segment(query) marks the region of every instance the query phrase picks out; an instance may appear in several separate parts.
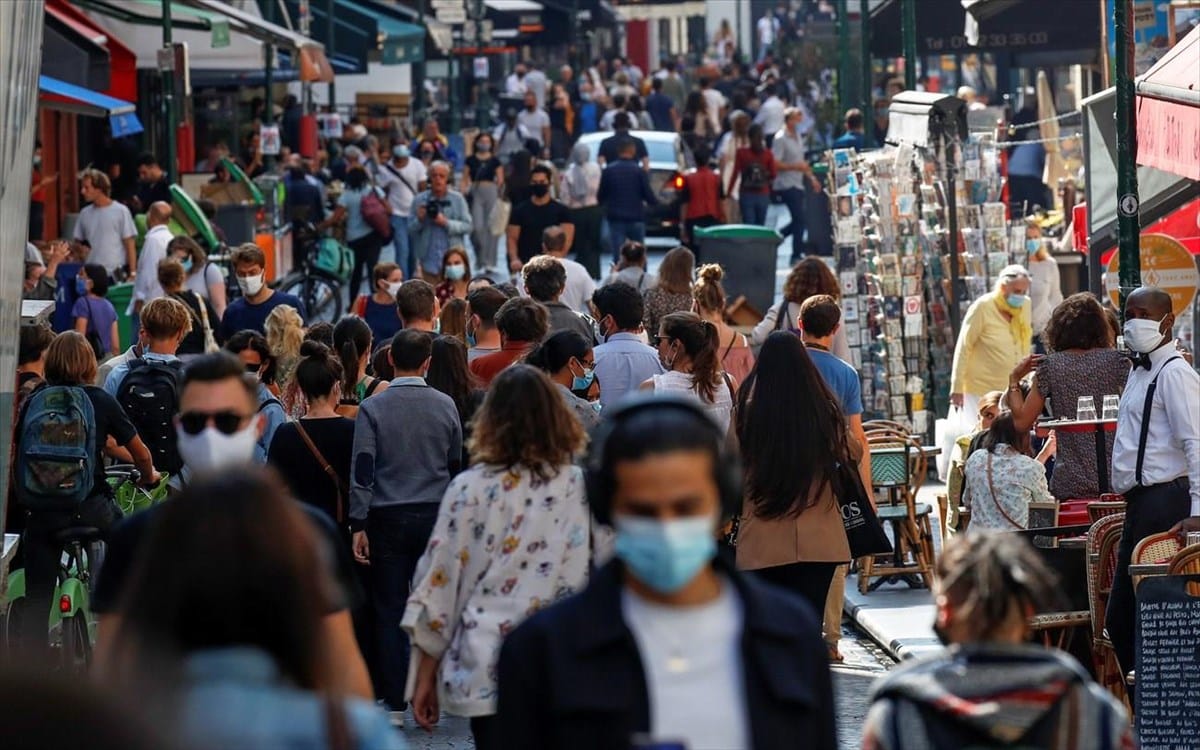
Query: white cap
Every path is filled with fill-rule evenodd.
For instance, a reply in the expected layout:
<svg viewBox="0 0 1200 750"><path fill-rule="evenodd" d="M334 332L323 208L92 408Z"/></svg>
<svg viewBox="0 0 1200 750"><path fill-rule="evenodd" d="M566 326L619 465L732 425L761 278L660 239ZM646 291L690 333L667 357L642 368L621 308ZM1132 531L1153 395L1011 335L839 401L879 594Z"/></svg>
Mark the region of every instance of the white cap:
<svg viewBox="0 0 1200 750"><path fill-rule="evenodd" d="M27 241L25 251L25 257L24 262L27 264L36 265L45 267L45 262L40 250L33 244Z"/></svg>

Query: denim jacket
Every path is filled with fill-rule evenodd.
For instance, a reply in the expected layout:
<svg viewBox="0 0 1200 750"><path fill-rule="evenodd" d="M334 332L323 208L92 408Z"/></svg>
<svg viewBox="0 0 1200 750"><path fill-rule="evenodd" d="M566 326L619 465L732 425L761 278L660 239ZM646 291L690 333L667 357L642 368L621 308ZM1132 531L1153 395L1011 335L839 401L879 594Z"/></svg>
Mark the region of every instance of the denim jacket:
<svg viewBox="0 0 1200 750"><path fill-rule="evenodd" d="M191 653L184 664L185 690L182 712L184 737L195 746L235 750L270 747L279 750L327 750L330 742L326 721L327 709L322 696L292 686L284 679L269 654L252 647L227 647ZM406 744L380 709L361 699L347 698L343 702L352 747L358 750L404 750Z"/></svg>

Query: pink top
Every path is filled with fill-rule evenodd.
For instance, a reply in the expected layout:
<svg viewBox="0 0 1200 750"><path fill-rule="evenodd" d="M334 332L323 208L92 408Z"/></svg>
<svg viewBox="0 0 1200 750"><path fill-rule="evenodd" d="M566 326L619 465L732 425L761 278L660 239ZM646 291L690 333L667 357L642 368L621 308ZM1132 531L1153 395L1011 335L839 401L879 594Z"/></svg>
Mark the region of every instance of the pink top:
<svg viewBox="0 0 1200 750"><path fill-rule="evenodd" d="M744 335L737 333L741 346L728 347L721 350L721 362L723 370L734 378L739 387L745 380L753 368L755 361L754 355L747 343Z"/></svg>

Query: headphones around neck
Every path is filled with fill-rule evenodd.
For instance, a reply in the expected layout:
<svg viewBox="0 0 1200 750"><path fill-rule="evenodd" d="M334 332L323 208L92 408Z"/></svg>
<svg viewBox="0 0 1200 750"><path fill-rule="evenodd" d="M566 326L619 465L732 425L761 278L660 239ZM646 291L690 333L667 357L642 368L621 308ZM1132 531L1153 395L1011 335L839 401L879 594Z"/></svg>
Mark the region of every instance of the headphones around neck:
<svg viewBox="0 0 1200 750"><path fill-rule="evenodd" d="M740 459L736 451L727 444L726 435L698 400L686 397L662 395L643 395L631 397L615 406L605 408L602 413L602 421L592 432L590 449L584 465L587 496L595 517L601 524L612 525L612 505L615 488L612 466L606 466L606 455L609 449L609 442L621 426L636 416L656 411L677 411L691 417L698 429L707 431L712 441L717 464L714 468L714 477L719 490L722 520L738 515L741 511L743 500L742 485L743 477ZM657 452L652 450L645 455L650 458ZM672 452L668 448L661 453Z"/></svg>

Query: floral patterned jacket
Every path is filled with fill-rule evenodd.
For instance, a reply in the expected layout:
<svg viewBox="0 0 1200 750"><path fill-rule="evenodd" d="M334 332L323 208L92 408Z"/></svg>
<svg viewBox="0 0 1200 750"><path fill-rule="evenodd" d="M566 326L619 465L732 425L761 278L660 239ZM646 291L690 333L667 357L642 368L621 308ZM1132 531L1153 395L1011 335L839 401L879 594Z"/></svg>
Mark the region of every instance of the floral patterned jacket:
<svg viewBox="0 0 1200 750"><path fill-rule="evenodd" d="M528 616L585 586L590 558L590 516L581 468L563 465L549 482L539 479L525 467L507 468L478 464L457 476L447 488L431 538L416 570L415 581L401 624L415 647L438 659L439 703L447 713L469 717L495 714L497 702L497 663L502 639ZM411 687L417 659L412 659L409 681Z"/></svg>

